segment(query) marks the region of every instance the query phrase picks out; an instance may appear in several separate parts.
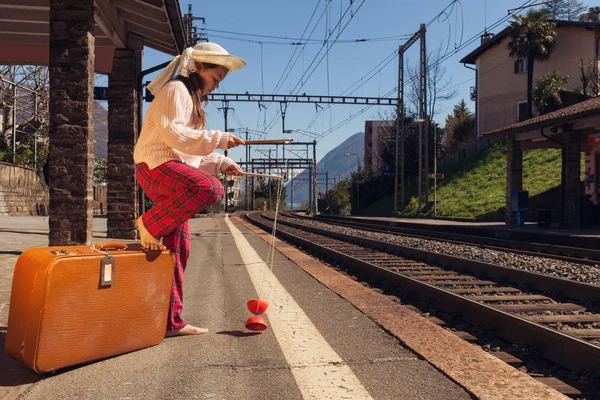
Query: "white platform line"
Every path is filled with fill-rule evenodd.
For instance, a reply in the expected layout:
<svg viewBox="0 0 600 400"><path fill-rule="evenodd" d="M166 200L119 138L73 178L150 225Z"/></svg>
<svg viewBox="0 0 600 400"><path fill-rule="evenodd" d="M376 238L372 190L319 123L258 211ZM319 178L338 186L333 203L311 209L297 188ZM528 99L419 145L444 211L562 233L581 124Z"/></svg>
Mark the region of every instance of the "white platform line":
<svg viewBox="0 0 600 400"><path fill-rule="evenodd" d="M304 399L371 399L371 396L341 357L330 346L300 307L272 273L266 264L227 216L225 220L231 231L244 263L260 299L268 300L269 306L267 312L269 328L277 339Z"/></svg>

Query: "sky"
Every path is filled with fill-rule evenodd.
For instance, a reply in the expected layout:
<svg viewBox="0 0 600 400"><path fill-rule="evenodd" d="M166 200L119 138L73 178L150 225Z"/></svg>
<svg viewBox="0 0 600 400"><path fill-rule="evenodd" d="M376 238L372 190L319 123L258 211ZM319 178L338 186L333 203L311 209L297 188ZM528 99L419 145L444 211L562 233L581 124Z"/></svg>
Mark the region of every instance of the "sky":
<svg viewBox="0 0 600 400"><path fill-rule="evenodd" d="M203 29L209 40L220 44L231 54L244 58L247 62L246 67L227 76L215 93L290 94L372 97L397 97L398 71L397 49L419 29L420 23L427 24L426 41L429 53L438 49L449 56L442 64L451 89L456 91L456 97L436 105L437 111L433 119L442 125L455 104L464 98L472 111L475 105L469 98L470 87L474 85L475 72L459 63L460 59L479 46L481 33L486 30L496 34L509 23L495 24L507 16L509 9L540 2L536 0L309 0L292 1L272 0L229 0L211 1L187 0L180 2L182 12L186 13L190 3L194 17L204 17L205 23L196 20L196 26ZM291 134L283 134L279 103L264 103L265 108L253 102L229 102L228 128L249 128L251 139L293 137L295 141L317 141L317 160L321 159L325 154L355 133L364 131L365 121L393 116L392 106L374 106L368 109L359 105L323 105L289 103L286 110L285 129L296 131ZM212 102L207 107L207 128L223 130L225 125L221 102ZM148 48L145 52L144 69L169 61L172 57ZM405 53L405 70L419 61L419 46L418 42ZM244 157L244 149L229 150L229 155L237 162ZM302 40L306 45L291 45ZM257 153L253 157L263 157Z"/></svg>

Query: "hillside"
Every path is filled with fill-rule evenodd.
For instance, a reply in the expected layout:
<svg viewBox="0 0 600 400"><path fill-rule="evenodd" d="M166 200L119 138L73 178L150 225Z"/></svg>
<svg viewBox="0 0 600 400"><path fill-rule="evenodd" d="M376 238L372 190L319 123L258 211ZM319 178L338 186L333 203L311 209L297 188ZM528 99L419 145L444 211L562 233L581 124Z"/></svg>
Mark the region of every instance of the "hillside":
<svg viewBox="0 0 600 400"><path fill-rule="evenodd" d="M445 174L445 179L438 180L437 197L437 217L447 217L474 218L485 220L502 220L505 205L506 181L506 143L499 142L439 172ZM523 163L523 190L528 191L530 199L530 210L534 210L536 206L546 202L552 202L551 198L560 182L561 157L559 149L549 149L524 152ZM361 210L364 215L383 215L381 210L391 210L392 198L386 198L365 210ZM404 211L408 215L417 215L417 209L416 188L407 188L406 194L411 200ZM430 193L430 202L433 202L433 182L431 182ZM425 214L433 217L433 207Z"/></svg>
<svg viewBox="0 0 600 400"><path fill-rule="evenodd" d="M329 183L329 188L333 187L334 177L337 182L340 178L344 179L350 176L350 172L357 169L357 161L356 156L344 156L344 153L354 153L358 154L362 165L364 150L364 133L360 132L351 136L335 148L328 152L317 164L317 168L319 185L318 190L325 193L325 177L324 173L328 171ZM291 199L291 184L294 183L294 203L297 204L308 202L308 171L303 171L287 184L287 194L286 201L289 203Z"/></svg>

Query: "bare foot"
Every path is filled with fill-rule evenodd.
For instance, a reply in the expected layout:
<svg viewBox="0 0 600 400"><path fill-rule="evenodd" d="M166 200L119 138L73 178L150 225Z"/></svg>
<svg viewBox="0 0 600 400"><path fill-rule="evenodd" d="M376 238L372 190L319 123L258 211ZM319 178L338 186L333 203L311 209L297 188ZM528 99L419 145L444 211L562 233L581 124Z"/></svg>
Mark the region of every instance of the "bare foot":
<svg viewBox="0 0 600 400"><path fill-rule="evenodd" d="M180 329L176 330L168 330L166 333L165 337L182 336L187 335L191 335L204 334L208 333L208 329L196 327L188 324L184 327Z"/></svg>
<svg viewBox="0 0 600 400"><path fill-rule="evenodd" d="M140 235L140 239L141 245L145 248L149 250L161 250L162 246L159 241L152 236L147 230L144 226L142 221L142 217L140 217L136 220L136 224L139 230Z"/></svg>

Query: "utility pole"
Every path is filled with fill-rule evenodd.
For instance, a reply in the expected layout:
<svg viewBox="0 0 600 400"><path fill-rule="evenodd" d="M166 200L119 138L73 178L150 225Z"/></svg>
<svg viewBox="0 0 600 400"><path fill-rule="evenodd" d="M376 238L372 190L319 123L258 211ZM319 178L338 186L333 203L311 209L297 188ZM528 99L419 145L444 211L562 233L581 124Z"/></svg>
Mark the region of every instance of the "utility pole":
<svg viewBox="0 0 600 400"><path fill-rule="evenodd" d="M229 101L223 101L223 106L222 108L218 108L218 110L223 110L224 116L224 132L228 132L228 110L234 110L234 108L230 108L229 105ZM228 213L228 193L227 176L226 173L224 179L223 183L225 191L224 194L224 211ZM225 149L224 154L227 158L229 152Z"/></svg>
<svg viewBox="0 0 600 400"><path fill-rule="evenodd" d="M272 202L271 185L271 178L268 178L268 182L267 180L268 186L268 204L270 208L273 208ZM273 149L269 148L268 150L269 152L269 156L268 174L271 175L271 153Z"/></svg>
<svg viewBox="0 0 600 400"><path fill-rule="evenodd" d="M249 177L247 175L245 178L245 210L250 211L251 209L249 206L249 186L248 181ZM245 147L246 155L246 163L250 162L249 161L250 155L250 145L246 145ZM245 140L248 141L249 134L248 132L248 128L246 128L245 131ZM246 171L250 170L249 169L249 167L247 163L246 165Z"/></svg>
<svg viewBox="0 0 600 400"><path fill-rule="evenodd" d="M315 215L318 213L317 198L317 170L316 149L316 140L313 140L313 178L314 182L312 195L313 197L313 210L312 210Z"/></svg>
<svg viewBox="0 0 600 400"><path fill-rule="evenodd" d="M427 62L426 43L425 39L426 33L426 25L421 23L420 31L421 35L420 40L420 66L419 95L419 118L424 119L424 123L419 125L418 152L418 161L419 165L418 172L418 212L421 212L423 201L427 206L428 198L428 131L429 125L427 116Z"/></svg>
<svg viewBox="0 0 600 400"><path fill-rule="evenodd" d="M190 47L196 44L201 41L207 42L208 38L202 34L202 30L199 34L196 26L194 26L193 21L198 20L202 21L203 24L205 24L205 18L201 17L194 17L192 13L192 5L188 3L188 13L183 15L183 23L187 42Z"/></svg>
<svg viewBox="0 0 600 400"><path fill-rule="evenodd" d="M308 181L309 191L309 212L312 212L313 208L314 197L313 196L313 174L312 176L313 170L312 172L313 169L311 165L309 168L309 177Z"/></svg>
<svg viewBox="0 0 600 400"><path fill-rule="evenodd" d="M426 207L428 206L429 192L429 142L430 122L428 112L428 80L427 73L428 69L426 45L426 25L421 23L421 41L420 39L421 47L421 74L423 82L422 90L423 102L423 118L425 119L424 128L424 170L423 174L425 186L424 202Z"/></svg>
<svg viewBox="0 0 600 400"><path fill-rule="evenodd" d="M421 49L423 52L426 32L425 24L421 24L420 29L404 44L399 47L398 54L398 82L397 109L395 157L394 197L394 215L399 210L404 210L405 198L405 139L406 135L405 128L404 85L404 53L421 38ZM423 87L426 89L426 85L422 85L423 81L423 74L427 72L421 64L420 73L420 84L419 102L421 106ZM398 186L398 161L400 161L400 188ZM419 133L419 158L421 153L421 136ZM400 204L398 204L398 190L400 189ZM400 146L400 156L398 152ZM420 197L420 189L419 191L419 199Z"/></svg>
<svg viewBox="0 0 600 400"><path fill-rule="evenodd" d="M438 216L437 215L437 126L434 122L433 126L434 132L434 217Z"/></svg>
<svg viewBox="0 0 600 400"><path fill-rule="evenodd" d="M394 215L396 215L399 210L403 210L405 202L404 195L404 191L405 143L404 120L404 106L403 102L404 98L404 76L403 72L404 54L404 46L399 46L398 53L398 99L396 119L395 148L395 163L394 186ZM398 182L399 146L401 155L400 174L401 196L400 203L400 207L398 207Z"/></svg>
<svg viewBox="0 0 600 400"><path fill-rule="evenodd" d="M16 136L17 114L17 99L18 93L17 89L17 85L16 82L13 86L13 106L12 113L13 111L12 132L13 155L13 164L16 164Z"/></svg>

